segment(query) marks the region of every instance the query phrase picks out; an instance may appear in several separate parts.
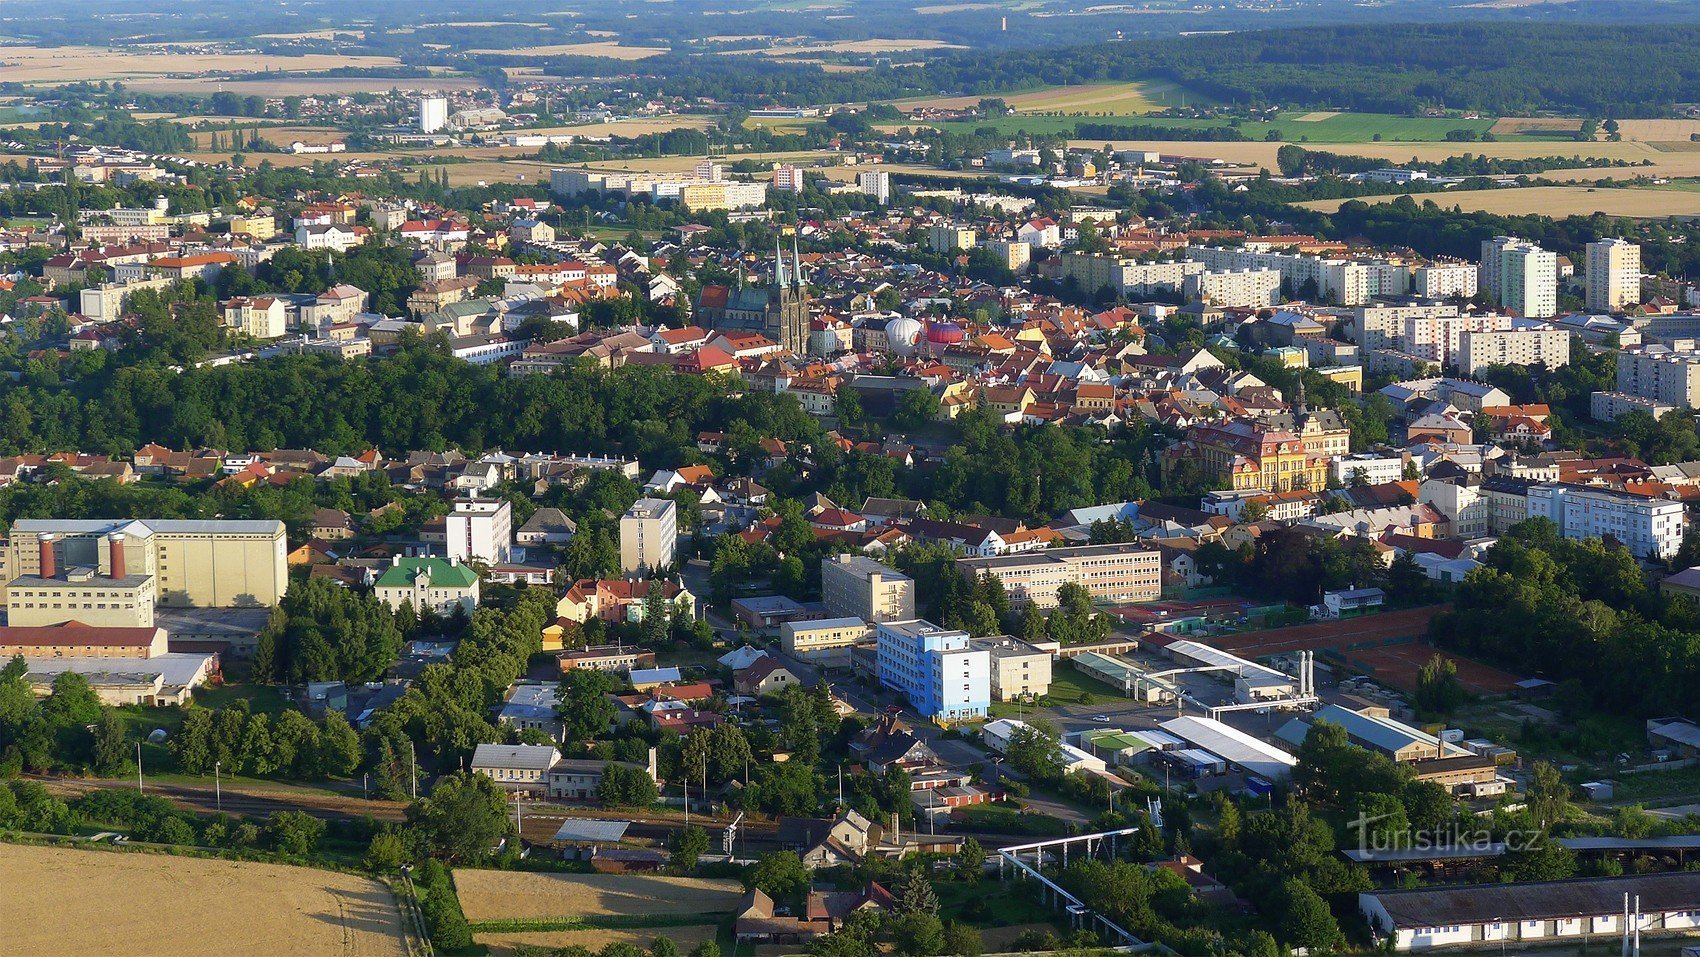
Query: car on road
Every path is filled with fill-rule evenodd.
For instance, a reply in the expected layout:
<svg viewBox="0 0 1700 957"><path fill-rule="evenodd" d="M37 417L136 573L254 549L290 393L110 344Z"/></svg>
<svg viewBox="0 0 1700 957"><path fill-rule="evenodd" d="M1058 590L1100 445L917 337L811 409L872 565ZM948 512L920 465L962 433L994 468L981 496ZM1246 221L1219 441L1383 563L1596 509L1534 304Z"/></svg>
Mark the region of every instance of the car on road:
<svg viewBox="0 0 1700 957"><path fill-rule="evenodd" d="M1093 716L1092 720L1098 723L1107 724L1111 722L1111 719L1108 715L1100 714Z"/></svg>

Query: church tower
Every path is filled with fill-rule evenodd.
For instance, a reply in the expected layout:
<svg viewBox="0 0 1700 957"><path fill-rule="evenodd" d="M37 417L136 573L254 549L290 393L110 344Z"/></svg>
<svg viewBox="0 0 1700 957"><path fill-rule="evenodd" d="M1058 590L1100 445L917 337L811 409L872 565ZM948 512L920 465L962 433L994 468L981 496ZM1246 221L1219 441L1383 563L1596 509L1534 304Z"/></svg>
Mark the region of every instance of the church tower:
<svg viewBox="0 0 1700 957"><path fill-rule="evenodd" d="M807 294L803 279L801 262L794 229L786 229L793 237L792 268L788 277L780 240L776 237L776 263L774 281L769 291L766 313L766 336L795 355L806 355L809 338L809 315Z"/></svg>

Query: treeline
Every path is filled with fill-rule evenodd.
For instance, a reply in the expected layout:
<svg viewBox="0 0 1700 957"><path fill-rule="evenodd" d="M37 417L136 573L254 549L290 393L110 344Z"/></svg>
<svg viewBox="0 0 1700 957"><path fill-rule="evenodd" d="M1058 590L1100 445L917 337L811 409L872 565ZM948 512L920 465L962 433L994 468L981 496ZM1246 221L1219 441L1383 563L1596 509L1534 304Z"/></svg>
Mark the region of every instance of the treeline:
<svg viewBox="0 0 1700 957"><path fill-rule="evenodd" d="M1679 713L1700 717L1693 690L1700 679L1700 608L1687 598L1668 596L1648 584L1630 552L1592 539L1579 542L1562 538L1550 520L1536 518L1512 527L1483 558L1483 567L1472 572L1455 591L1455 609L1433 619L1430 636L1443 647L1524 673L1532 670L1565 686L1566 694L1606 713L1647 717Z"/></svg>
<svg viewBox="0 0 1700 957"><path fill-rule="evenodd" d="M124 367L82 380L60 381L55 363L29 359L21 381L0 398L0 446L7 454L68 449L124 455L151 441L177 448L210 447L233 449L314 448L327 454L355 453L374 447L395 455L411 449L508 449L637 453L659 465L676 462L700 428L741 422L765 435L790 440L803 422L819 427L794 401L763 392L731 397L726 386L709 378L673 375L669 370L603 370L590 361L550 376L506 377L499 368L463 363L431 343L413 340L390 357L348 363L331 358L288 356L255 363L174 371L159 365Z"/></svg>
<svg viewBox="0 0 1700 957"><path fill-rule="evenodd" d="M1359 173L1393 166L1448 177L1533 175L1556 169L1625 167L1632 165L1624 160L1593 157L1555 155L1523 158L1496 157L1468 152L1439 161L1422 161L1415 158L1402 162L1379 158L1334 153L1285 144L1277 152L1277 166L1285 176Z"/></svg>
<svg viewBox="0 0 1700 957"><path fill-rule="evenodd" d="M1097 140L1150 140L1171 141L1175 140L1235 142L1250 141L1249 137L1236 126L1225 126L1182 127L1169 125L1139 124L1094 123L1081 122L1075 125L1075 138Z"/></svg>
<svg viewBox="0 0 1700 957"><path fill-rule="evenodd" d="M1700 65L1690 52L1700 41L1700 25L1665 25L1657 29L1584 23L1466 23L1317 27L1121 42L1043 50L984 50L937 57L922 65L876 67L858 74L829 73L817 66L776 63L762 57L709 57L677 51L634 63L591 57L559 57L546 60L545 73L568 76L615 76L641 70L640 77L622 77L622 86L646 96L672 95L754 105L886 100L913 94L947 91L978 96L1039 86L1167 78L1207 98L1248 107L1310 106L1408 114L1430 106L1504 114L1558 111L1597 117L1664 116L1700 82Z"/></svg>

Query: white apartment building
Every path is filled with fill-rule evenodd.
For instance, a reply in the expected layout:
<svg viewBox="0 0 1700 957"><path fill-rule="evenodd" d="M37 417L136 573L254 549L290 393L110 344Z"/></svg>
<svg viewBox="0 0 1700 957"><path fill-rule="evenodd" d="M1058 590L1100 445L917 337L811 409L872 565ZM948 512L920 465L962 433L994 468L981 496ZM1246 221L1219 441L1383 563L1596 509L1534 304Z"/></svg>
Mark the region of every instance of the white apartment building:
<svg viewBox="0 0 1700 957"><path fill-rule="evenodd" d="M1416 267L1413 272L1411 288L1414 294L1423 298L1440 300L1461 298L1468 299L1475 297L1480 287L1477 264L1465 262L1443 262Z"/></svg>
<svg viewBox="0 0 1700 957"><path fill-rule="evenodd" d="M673 565L677 540L677 510L674 502L666 499L645 498L639 500L621 517L620 532L621 570L623 574L646 576Z"/></svg>
<svg viewBox="0 0 1700 957"><path fill-rule="evenodd" d="M1539 328L1467 333L1462 336L1454 364L1461 374L1472 375L1487 367L1497 365L1542 366L1550 370L1567 365L1570 359L1570 332L1547 326Z"/></svg>
<svg viewBox="0 0 1700 957"><path fill-rule="evenodd" d="M1385 288L1399 287L1401 283L1387 269L1409 271L1407 267L1385 261L1341 259L1239 248L1203 246L1193 245L1186 248L1186 258L1203 264L1210 270L1276 269L1283 281L1300 295L1313 283L1317 299L1350 307L1362 304Z"/></svg>
<svg viewBox="0 0 1700 957"><path fill-rule="evenodd" d="M1360 306L1356 311L1354 322L1356 343L1364 350L1395 348L1403 341L1406 320L1410 318L1438 318L1459 316L1459 310L1453 305L1428 304L1412 306Z"/></svg>
<svg viewBox="0 0 1700 957"><path fill-rule="evenodd" d="M503 499L485 499L470 498L457 500L445 521L446 557L462 562L478 561L489 565L511 561L513 536L511 503Z"/></svg>
<svg viewBox="0 0 1700 957"><path fill-rule="evenodd" d="M1662 344L1651 344L1621 350L1618 356L1616 392L1651 400L1679 408L1700 405L1700 352L1675 350Z"/></svg>
<svg viewBox="0 0 1700 957"><path fill-rule="evenodd" d="M1281 274L1277 269L1257 269L1196 272L1186 277L1184 289L1188 299L1207 302L1226 307L1257 307L1274 305L1281 302Z"/></svg>
<svg viewBox="0 0 1700 957"><path fill-rule="evenodd" d="M432 133L444 129L448 124L448 99L440 96L427 96L421 98L419 102L418 123L420 133Z"/></svg>
<svg viewBox="0 0 1700 957"><path fill-rule="evenodd" d="M1471 315L1454 315L1415 315L1406 317L1396 347L1407 354L1414 355L1444 366L1454 364L1465 334L1511 330L1510 318L1497 314Z"/></svg>
<svg viewBox="0 0 1700 957"><path fill-rule="evenodd" d="M912 579L866 556L842 554L823 557L821 564L822 601L831 615L858 618L868 622L909 620L915 618L915 584Z"/></svg>
<svg viewBox="0 0 1700 957"><path fill-rule="evenodd" d="M1680 546L1686 531L1685 507L1683 502L1635 495L1615 489L1560 483L1531 486L1528 493L1528 517L1544 517L1554 522L1566 539L1578 540L1610 536L1639 558L1661 560L1674 554Z"/></svg>
<svg viewBox="0 0 1700 957"><path fill-rule="evenodd" d="M1557 315L1558 267L1556 254L1529 242L1512 237L1501 236L1483 242L1479 278L1479 290L1492 301L1517 315L1533 318L1548 318Z"/></svg>
<svg viewBox="0 0 1700 957"><path fill-rule="evenodd" d="M1404 476L1405 458L1398 454L1363 453L1336 456L1330 463L1331 478L1342 487L1352 485L1357 477L1361 476L1365 484L1379 485L1402 480Z"/></svg>
<svg viewBox="0 0 1700 957"><path fill-rule="evenodd" d="M877 170L859 172L857 176L857 185L860 192L864 195L872 198L881 205L887 205L890 200L890 176L888 172Z"/></svg>
<svg viewBox="0 0 1700 957"><path fill-rule="evenodd" d="M1620 311L1641 302L1641 251L1638 245L1619 238L1613 238L1587 243L1585 247L1585 300L1588 310L1608 313Z"/></svg>

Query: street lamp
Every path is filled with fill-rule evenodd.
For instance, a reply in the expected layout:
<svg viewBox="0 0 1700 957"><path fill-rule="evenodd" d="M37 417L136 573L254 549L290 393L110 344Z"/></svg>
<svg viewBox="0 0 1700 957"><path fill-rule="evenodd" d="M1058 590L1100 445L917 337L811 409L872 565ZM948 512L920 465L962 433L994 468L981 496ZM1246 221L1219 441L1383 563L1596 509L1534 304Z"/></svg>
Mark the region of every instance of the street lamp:
<svg viewBox="0 0 1700 957"><path fill-rule="evenodd" d="M220 780L220 775L221 761L215 761L215 802L218 813L222 813L222 804Z"/></svg>

